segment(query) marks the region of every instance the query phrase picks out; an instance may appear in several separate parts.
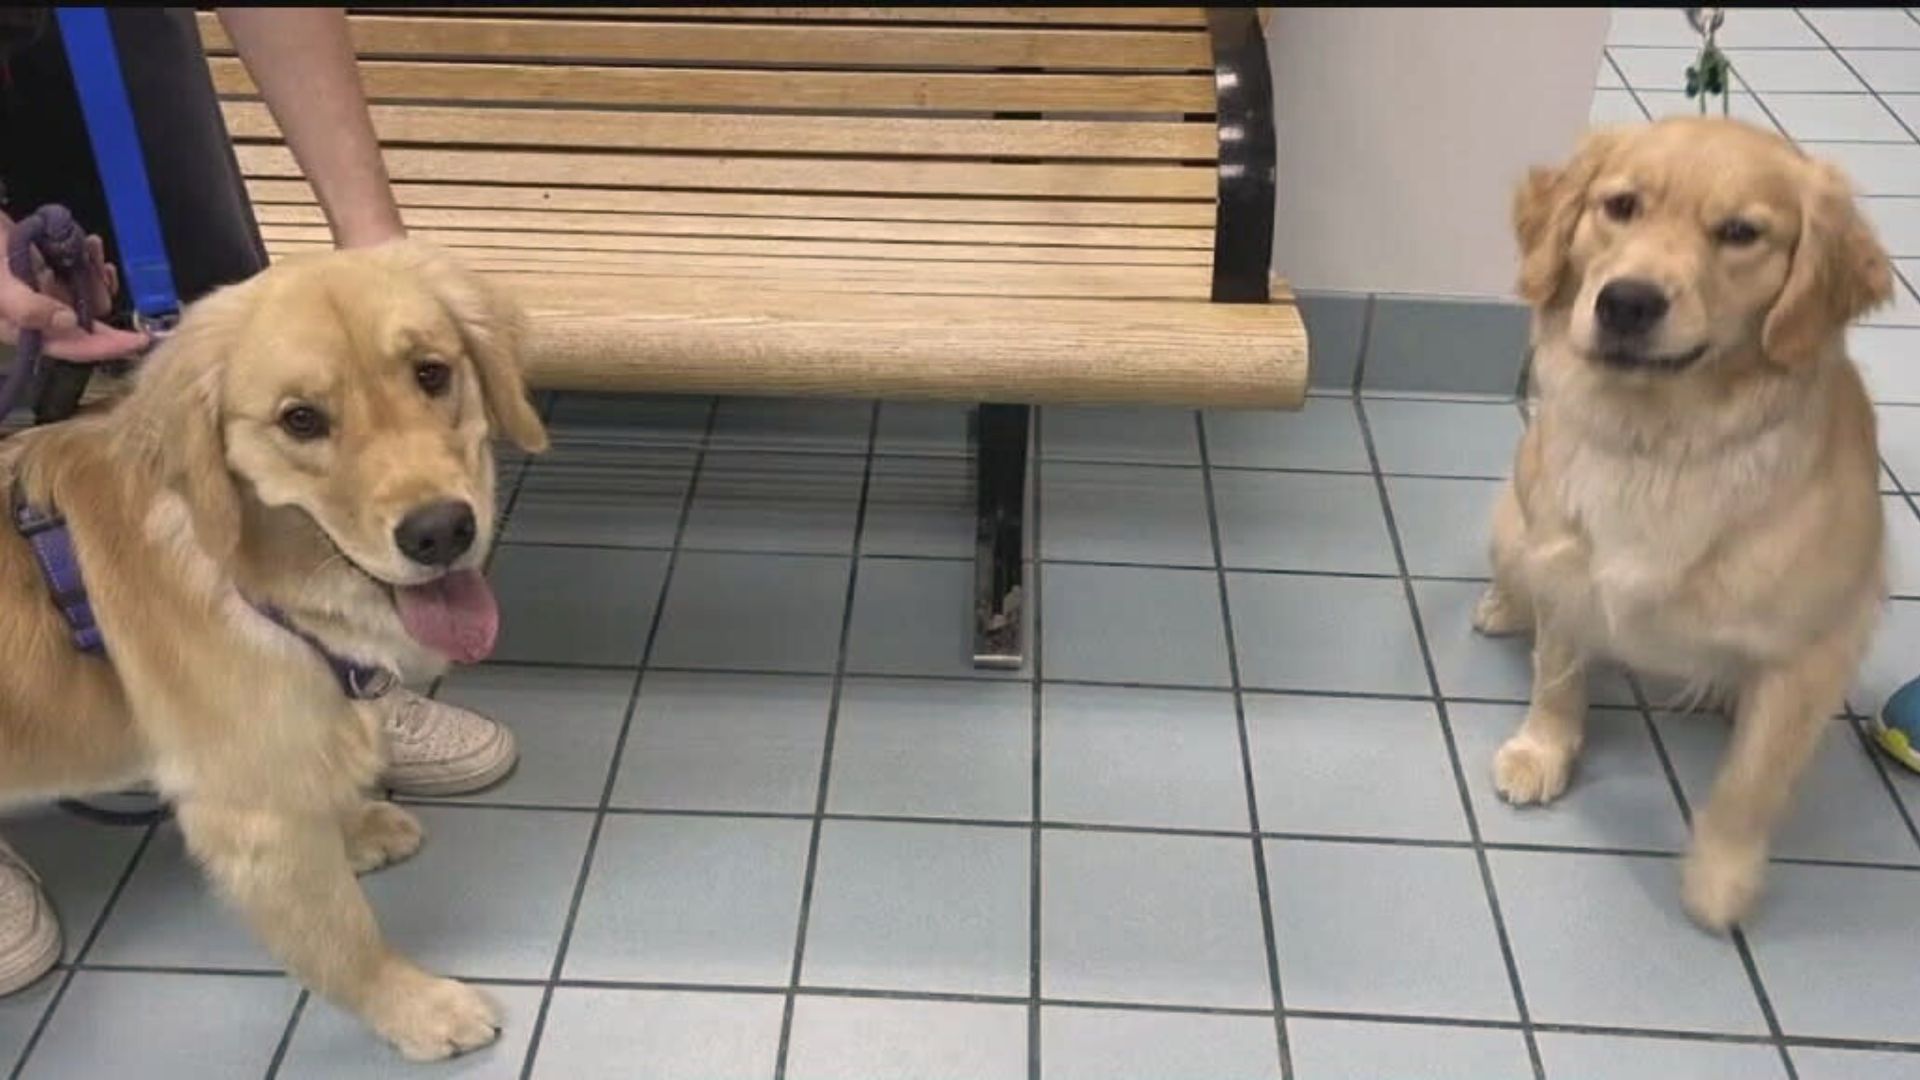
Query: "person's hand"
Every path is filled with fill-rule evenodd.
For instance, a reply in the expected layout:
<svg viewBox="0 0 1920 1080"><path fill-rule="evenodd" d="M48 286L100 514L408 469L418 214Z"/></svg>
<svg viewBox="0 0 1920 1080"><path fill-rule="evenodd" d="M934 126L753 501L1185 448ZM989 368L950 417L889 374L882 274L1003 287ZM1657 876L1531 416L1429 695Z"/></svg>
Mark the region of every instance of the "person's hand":
<svg viewBox="0 0 1920 1080"><path fill-rule="evenodd" d="M91 262L100 268L88 284L87 306L96 314L91 332L80 329L68 290L56 280L35 251L34 262L38 293L0 267L0 342L14 344L21 330L42 330L45 354L57 359L81 363L92 363L125 357L143 350L150 341L147 334L108 327L98 316L108 311L119 287L116 269L106 262L100 237L90 235L87 242ZM0 263L14 223L4 213L0 213Z"/></svg>

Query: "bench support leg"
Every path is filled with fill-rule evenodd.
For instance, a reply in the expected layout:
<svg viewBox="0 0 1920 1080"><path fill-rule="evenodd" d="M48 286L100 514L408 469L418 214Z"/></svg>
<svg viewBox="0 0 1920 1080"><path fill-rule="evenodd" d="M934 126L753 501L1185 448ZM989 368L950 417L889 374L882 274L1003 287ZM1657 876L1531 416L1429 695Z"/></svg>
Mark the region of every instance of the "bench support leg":
<svg viewBox="0 0 1920 1080"><path fill-rule="evenodd" d="M980 404L975 413L977 515L973 658L976 668L1018 669L1024 662L1024 610L1028 603L1022 565L1028 448L1031 409L1028 405Z"/></svg>

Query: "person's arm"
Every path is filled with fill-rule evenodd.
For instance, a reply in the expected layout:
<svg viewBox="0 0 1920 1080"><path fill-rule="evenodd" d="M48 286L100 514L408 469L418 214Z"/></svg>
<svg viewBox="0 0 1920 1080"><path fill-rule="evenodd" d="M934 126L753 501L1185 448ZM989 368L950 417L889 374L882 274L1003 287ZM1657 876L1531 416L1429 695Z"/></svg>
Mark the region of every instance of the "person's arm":
<svg viewBox="0 0 1920 1080"><path fill-rule="evenodd" d="M322 206L337 246L344 248L375 245L406 236L365 100L343 8L221 7L217 15Z"/></svg>

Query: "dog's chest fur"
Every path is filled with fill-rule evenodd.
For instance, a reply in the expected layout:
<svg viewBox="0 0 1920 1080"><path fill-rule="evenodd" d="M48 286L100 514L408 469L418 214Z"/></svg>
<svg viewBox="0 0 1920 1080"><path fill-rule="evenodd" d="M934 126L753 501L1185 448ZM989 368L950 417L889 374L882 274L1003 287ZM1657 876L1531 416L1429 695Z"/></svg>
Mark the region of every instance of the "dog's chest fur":
<svg viewBox="0 0 1920 1080"><path fill-rule="evenodd" d="M1701 682L1718 682L1745 664L1792 646L1778 638L1780 590L1751 588L1757 546L1766 546L1764 519L1785 488L1800 484L1815 448L1805 427L1783 423L1730 446L1629 448L1589 438L1590 425L1554 416L1550 408L1530 437L1539 437L1540 479L1529 505L1529 577L1546 617L1559 620L1591 649L1642 669Z"/></svg>

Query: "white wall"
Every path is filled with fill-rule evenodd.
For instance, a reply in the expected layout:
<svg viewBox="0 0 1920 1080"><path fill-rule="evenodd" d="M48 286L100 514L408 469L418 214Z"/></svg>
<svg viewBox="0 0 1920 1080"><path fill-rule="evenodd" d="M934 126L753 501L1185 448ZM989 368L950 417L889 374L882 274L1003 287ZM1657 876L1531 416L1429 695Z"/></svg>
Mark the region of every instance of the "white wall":
<svg viewBox="0 0 1920 1080"><path fill-rule="evenodd" d="M1279 166L1275 266L1297 289L1510 297L1516 263L1509 225L1510 193L1529 165L1563 159L1585 128L1610 19L1607 8L1285 8L1274 11L1267 28L1274 71Z"/></svg>

